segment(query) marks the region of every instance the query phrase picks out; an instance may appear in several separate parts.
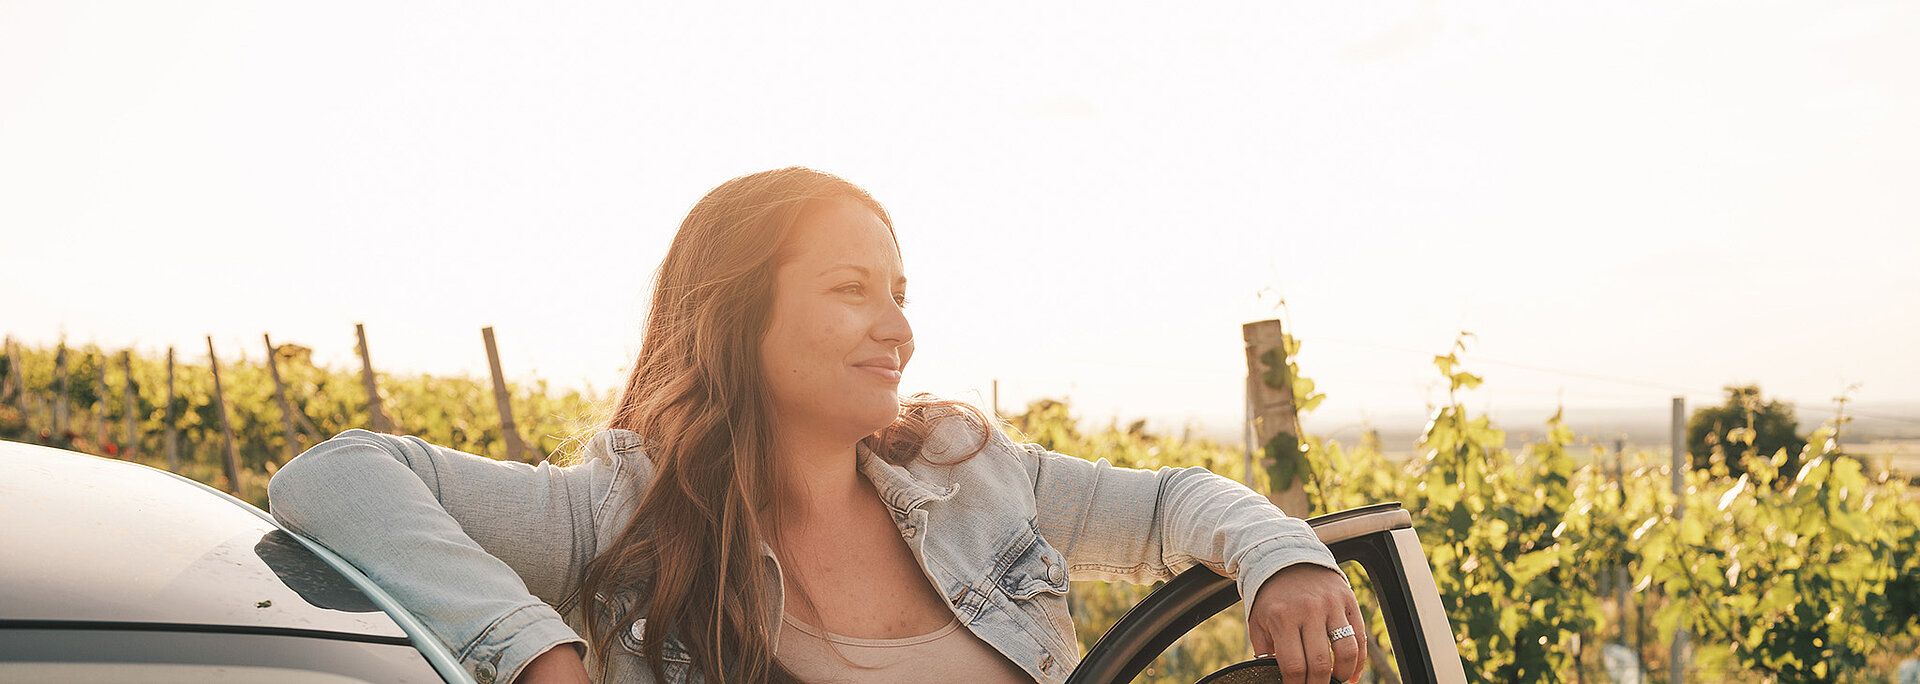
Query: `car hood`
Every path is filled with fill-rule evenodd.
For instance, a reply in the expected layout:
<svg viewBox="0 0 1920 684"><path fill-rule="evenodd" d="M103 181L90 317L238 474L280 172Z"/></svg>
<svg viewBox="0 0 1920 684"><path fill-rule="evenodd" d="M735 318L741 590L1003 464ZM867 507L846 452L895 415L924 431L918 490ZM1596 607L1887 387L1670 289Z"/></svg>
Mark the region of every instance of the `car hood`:
<svg viewBox="0 0 1920 684"><path fill-rule="evenodd" d="M124 623L245 631L305 632L349 638L406 639L406 633L348 580L255 508L184 478L146 466L46 447L0 441L0 570L0 621Z"/></svg>

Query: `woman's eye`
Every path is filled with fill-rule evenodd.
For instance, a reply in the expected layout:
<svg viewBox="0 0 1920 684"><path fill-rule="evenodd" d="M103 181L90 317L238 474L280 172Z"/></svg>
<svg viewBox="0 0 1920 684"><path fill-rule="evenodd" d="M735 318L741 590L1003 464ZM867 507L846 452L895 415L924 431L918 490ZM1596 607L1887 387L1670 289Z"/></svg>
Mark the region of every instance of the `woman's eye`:
<svg viewBox="0 0 1920 684"><path fill-rule="evenodd" d="M857 283L842 286L835 291L853 294L858 294L864 292L864 286ZM905 307L911 301L903 294L899 294L894 296L897 306Z"/></svg>

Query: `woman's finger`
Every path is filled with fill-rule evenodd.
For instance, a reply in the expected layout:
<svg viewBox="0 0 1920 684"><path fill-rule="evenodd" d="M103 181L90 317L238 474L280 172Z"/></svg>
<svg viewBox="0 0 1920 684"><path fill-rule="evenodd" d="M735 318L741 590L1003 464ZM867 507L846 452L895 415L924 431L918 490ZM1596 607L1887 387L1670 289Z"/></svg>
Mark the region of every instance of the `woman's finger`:
<svg viewBox="0 0 1920 684"><path fill-rule="evenodd" d="M1302 623L1300 639L1306 662L1305 678L1299 681L1315 684L1331 681L1334 662L1327 628L1319 627L1332 620L1321 620Z"/></svg>
<svg viewBox="0 0 1920 684"><path fill-rule="evenodd" d="M1353 670L1350 675L1344 681L1356 681L1365 669L1369 658L1369 633L1367 629L1367 623L1359 608L1355 599L1350 596L1347 600L1346 613L1350 624L1354 626L1355 632L1353 639L1358 657Z"/></svg>
<svg viewBox="0 0 1920 684"><path fill-rule="evenodd" d="M1256 658L1269 656L1273 655L1273 640L1271 636L1260 622L1256 621L1250 627L1249 632L1251 645Z"/></svg>
<svg viewBox="0 0 1920 684"><path fill-rule="evenodd" d="M1357 676L1363 652L1357 648L1359 641L1360 627L1350 623L1351 617L1344 616L1343 612L1337 614L1329 621L1327 629L1331 631L1340 629L1344 627L1352 629L1354 635L1331 640L1333 662L1332 675L1343 682L1353 681ZM1310 681L1317 682L1322 680L1315 679Z"/></svg>
<svg viewBox="0 0 1920 684"><path fill-rule="evenodd" d="M1310 669L1308 661L1308 652L1303 647L1303 638L1297 624L1289 624L1293 629L1288 630L1285 634L1274 639L1275 661L1282 674L1281 681L1285 684L1295 684L1314 681L1308 678ZM1308 631L1313 631L1309 626Z"/></svg>

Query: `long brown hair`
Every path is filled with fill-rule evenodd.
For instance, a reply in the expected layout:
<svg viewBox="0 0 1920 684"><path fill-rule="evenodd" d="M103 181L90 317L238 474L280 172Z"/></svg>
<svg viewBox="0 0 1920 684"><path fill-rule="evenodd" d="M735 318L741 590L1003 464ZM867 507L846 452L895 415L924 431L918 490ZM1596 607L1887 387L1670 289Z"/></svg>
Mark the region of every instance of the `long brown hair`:
<svg viewBox="0 0 1920 684"><path fill-rule="evenodd" d="M759 511L778 519L777 474L769 455L773 439L769 398L761 371L760 342L768 327L776 265L796 218L814 201L850 198L868 207L893 231L890 215L867 192L841 178L811 169L792 167L738 177L718 186L696 204L681 225L658 272L642 348L607 427L635 431L654 466L653 479L618 539L589 563L581 586L589 637L599 655L597 672L606 672L616 636L640 615L641 603L610 610L611 620L602 619L598 596L645 587L644 657L657 679L666 680L661 658L665 635L676 632L707 682L787 683L799 680L773 659L772 640L780 625L766 623L763 607L773 599L774 583L762 573L758 550L771 531L762 528ZM981 429L980 452L992 423L976 406L922 394L903 399L896 421L862 441L879 456L898 465L915 459L936 420L962 413Z"/></svg>

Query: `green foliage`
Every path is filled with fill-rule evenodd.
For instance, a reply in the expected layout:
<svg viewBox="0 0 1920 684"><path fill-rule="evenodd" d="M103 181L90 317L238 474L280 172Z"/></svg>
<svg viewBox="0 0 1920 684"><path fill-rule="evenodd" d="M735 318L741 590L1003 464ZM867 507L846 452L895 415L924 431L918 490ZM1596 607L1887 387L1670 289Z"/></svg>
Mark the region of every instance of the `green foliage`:
<svg viewBox="0 0 1920 684"><path fill-rule="evenodd" d="M1857 682L1889 680L1892 663L1920 645L1920 498L1901 478L1872 472L1835 451L1828 426L1799 451L1717 448L1704 469L1688 473L1686 494L1673 495L1662 455L1629 454L1637 465L1621 475L1571 453L1575 438L1558 414L1548 422L1545 440L1512 451L1489 418L1469 413L1458 396L1482 383L1461 364L1465 335L1452 352L1433 361L1449 386L1448 402L1435 411L1410 462L1388 460L1372 432L1350 447L1310 435L1266 450L1299 455L1295 470L1317 510L1338 510L1385 501L1402 501L1414 518L1470 679L1477 682L1601 681L1592 646L1606 640L1627 642L1647 625L1637 616L1608 610L1612 566L1625 565L1635 601L1652 617L1643 662L1664 663L1664 645L1684 625L1693 635L1696 681ZM133 357L136 439L122 444L125 377L117 356L88 350L20 349L20 359L0 355L12 391L0 392L0 439L50 444L165 467L166 360ZM1140 422L1082 431L1064 402L1040 400L1009 421L1025 438L1058 452L1140 468L1199 465L1224 475L1245 474L1239 448L1152 434ZM485 379L380 376L381 399L400 432L473 453L502 457L507 453ZM237 358L220 364L247 497L264 506L265 482L282 459L285 443L266 367ZM370 421L359 371L317 368L303 348L287 344L276 351L291 403L315 430L299 437L299 448ZM176 369L173 415L180 437L182 474L225 488L219 419L206 366L181 363ZM511 388L516 421L544 459L593 431L605 403L538 384ZM1141 681L1187 682L1252 655L1239 609L1230 608L1177 643ZM1084 649L1153 587L1076 581L1068 599ZM1308 411L1323 398L1294 363L1300 344L1287 337L1284 356L1269 357L1265 379L1292 387L1299 410ZM66 353L69 428L54 434L55 355ZM1287 474L1275 460L1251 472L1256 490L1271 491ZM1376 640L1384 632L1379 611L1365 595L1361 604ZM1350 570L1355 587L1366 589L1367 577ZM109 438L97 440L104 419Z"/></svg>
<svg viewBox="0 0 1920 684"><path fill-rule="evenodd" d="M1655 620L1664 636L1683 625L1699 634L1711 654L1778 681L1841 683L1889 646L1889 638L1916 634L1913 587L1920 577L1913 550L1920 546L1920 507L1901 480L1880 475L1869 479L1859 462L1835 453L1831 427L1822 427L1802 454L1806 465L1788 479L1784 450L1770 459L1746 459L1747 471L1730 485L1700 471L1689 474L1684 516L1675 524L1658 525L1641 539L1641 582L1660 586L1674 600Z"/></svg>
<svg viewBox="0 0 1920 684"><path fill-rule="evenodd" d="M0 439L42 444L132 460L165 469L168 415L166 359L132 355L134 438L129 442L124 429L127 377L118 353L106 354L96 348L48 350L19 345L19 360L0 354L9 373L18 367L20 392L12 404L0 406ZM505 459L507 452L489 379L377 375L385 413L398 419L394 431L467 452ZM287 442L270 372L262 362L221 355L221 384L241 471L242 498L264 507L267 479L286 458ZM296 417L295 453L347 429L372 425L359 368L331 369L314 365L308 349L288 343L275 350L278 369ZM221 421L210 366L185 362L187 354L176 355L171 416L178 435L179 473L227 490ZM532 462L556 456L593 430L603 404L575 391L555 392L540 380L530 386L508 383L516 425L534 450ZM64 351L67 357L66 399L69 419L64 430L54 430L55 406L60 397L55 360ZM107 392L100 396L98 379L104 372Z"/></svg>
<svg viewBox="0 0 1920 684"><path fill-rule="evenodd" d="M1760 455L1771 457L1784 452L1786 458L1781 471L1791 474L1799 471L1801 455L1808 442L1797 433L1798 425L1790 405L1776 400L1763 400L1758 385L1726 386L1727 400L1722 406L1697 409L1689 419L1686 428L1687 443L1694 470L1710 471L1716 468L1723 469L1727 477L1737 477L1745 473L1742 455Z"/></svg>
<svg viewBox="0 0 1920 684"><path fill-rule="evenodd" d="M1598 600L1590 588L1598 586L1596 548L1584 542L1591 533L1590 503L1582 504L1573 485L1576 465L1565 449L1574 439L1557 413L1549 422L1547 440L1516 454L1504 449L1505 437L1485 416L1472 416L1457 398L1458 392L1478 386L1482 379L1461 369L1456 354L1435 357L1435 365L1449 381L1449 403L1436 411L1418 445L1424 456L1402 469L1404 481L1393 482L1377 477L1364 481L1358 495L1376 500L1400 499L1413 514L1472 682L1560 682L1572 668L1578 636L1601 628ZM1358 464L1332 462L1329 472L1354 472L1356 464L1369 471L1382 469L1374 456Z"/></svg>
<svg viewBox="0 0 1920 684"><path fill-rule="evenodd" d="M1420 441L1421 457L1405 465L1385 460L1371 435L1351 450L1308 436L1306 454L1323 487L1308 491L1322 510L1339 510L1382 501L1401 500L1413 515L1471 680L1481 682L1570 681L1580 672L1597 678L1588 644L1627 639L1638 619L1602 609L1611 566L1627 565L1634 601L1647 606L1659 644L1669 643L1683 623L1693 633L1694 673L1706 681L1838 682L1888 679L1893 658L1910 656L1920 632L1920 501L1901 479L1883 471L1869 477L1856 461L1832 452L1831 427L1818 432L1803 455L1776 451L1772 458L1735 457L1746 474L1728 484L1724 465L1690 473L1684 501L1672 495L1665 468L1638 467L1618 478L1596 458L1583 465L1567 451L1575 439L1557 414L1548 422L1547 438L1514 454L1502 448L1506 437L1483 416L1470 416L1456 395L1481 383L1451 354L1434 359L1449 385L1449 402L1437 410ZM1656 644L1642 661L1664 663L1666 648ZM1784 467L1804 459L1807 466L1788 477Z"/></svg>

